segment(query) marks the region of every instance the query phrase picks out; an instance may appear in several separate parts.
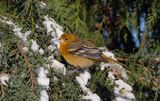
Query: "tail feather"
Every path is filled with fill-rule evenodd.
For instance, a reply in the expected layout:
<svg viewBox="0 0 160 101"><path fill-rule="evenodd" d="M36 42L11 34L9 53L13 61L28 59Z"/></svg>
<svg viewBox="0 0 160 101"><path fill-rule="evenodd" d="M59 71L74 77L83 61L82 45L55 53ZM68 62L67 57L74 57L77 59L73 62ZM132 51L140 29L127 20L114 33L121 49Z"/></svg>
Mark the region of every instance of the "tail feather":
<svg viewBox="0 0 160 101"><path fill-rule="evenodd" d="M125 67L128 67L126 65L120 62L118 62L118 61L104 55L102 55L102 61L105 62L110 62L119 64Z"/></svg>

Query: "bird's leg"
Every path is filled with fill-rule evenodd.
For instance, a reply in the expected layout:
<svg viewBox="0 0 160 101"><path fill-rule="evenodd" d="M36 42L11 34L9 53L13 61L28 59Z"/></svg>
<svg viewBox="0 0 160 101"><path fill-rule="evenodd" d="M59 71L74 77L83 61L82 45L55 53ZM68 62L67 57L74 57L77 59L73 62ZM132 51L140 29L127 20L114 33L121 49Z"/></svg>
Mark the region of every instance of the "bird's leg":
<svg viewBox="0 0 160 101"><path fill-rule="evenodd" d="M76 68L72 70L71 70L66 73L67 76L70 77L74 74L78 74L80 70L81 72L81 69L80 68Z"/></svg>

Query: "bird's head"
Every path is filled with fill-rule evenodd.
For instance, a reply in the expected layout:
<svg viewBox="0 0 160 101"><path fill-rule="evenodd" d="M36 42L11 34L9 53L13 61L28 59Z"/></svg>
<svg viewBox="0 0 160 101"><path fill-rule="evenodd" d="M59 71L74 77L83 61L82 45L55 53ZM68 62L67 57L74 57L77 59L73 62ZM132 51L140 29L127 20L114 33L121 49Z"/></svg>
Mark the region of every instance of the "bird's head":
<svg viewBox="0 0 160 101"><path fill-rule="evenodd" d="M67 45L76 41L77 41L77 38L75 34L70 34L64 33L64 35L63 33L59 39L61 44L63 44Z"/></svg>

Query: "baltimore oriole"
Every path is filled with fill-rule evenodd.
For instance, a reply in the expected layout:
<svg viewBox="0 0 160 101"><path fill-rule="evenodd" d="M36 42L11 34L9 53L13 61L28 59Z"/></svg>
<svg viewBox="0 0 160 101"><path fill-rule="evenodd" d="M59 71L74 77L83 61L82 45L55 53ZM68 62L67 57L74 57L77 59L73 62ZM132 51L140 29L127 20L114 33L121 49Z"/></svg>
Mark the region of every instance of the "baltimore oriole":
<svg viewBox="0 0 160 101"><path fill-rule="evenodd" d="M65 33L63 34L62 34L59 40L60 40L60 44L59 51L62 56L66 61L66 62L75 67L84 68L90 67L91 66L98 61L105 62L110 62L108 61L120 64L119 62L106 56L102 53L102 50L98 49L92 42L84 40L79 39L75 34L69 34Z"/></svg>

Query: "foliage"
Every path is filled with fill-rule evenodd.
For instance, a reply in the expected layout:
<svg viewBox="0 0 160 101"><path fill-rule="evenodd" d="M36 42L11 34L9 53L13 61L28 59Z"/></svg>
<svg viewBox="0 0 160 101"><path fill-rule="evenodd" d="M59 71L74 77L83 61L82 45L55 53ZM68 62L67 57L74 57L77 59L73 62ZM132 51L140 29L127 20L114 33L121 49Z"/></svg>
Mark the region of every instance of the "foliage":
<svg viewBox="0 0 160 101"><path fill-rule="evenodd" d="M144 55L140 53L137 53L133 55L132 54L120 53L120 52L116 55L118 56L120 55L124 57L128 57L125 63L128 67L126 68L127 70L128 75L129 79L127 80L133 87L134 93L138 101L150 101L150 100L154 101L158 101L158 100L160 97L160 80L159 82L160 77L158 65L155 61L155 59L159 53L157 53L153 51L154 52L148 53Z"/></svg>
<svg viewBox="0 0 160 101"><path fill-rule="evenodd" d="M90 15L90 12L88 8L87 7L86 2L79 0L74 0L76 1L70 0L60 0L62 1L56 0L48 0L48 8L51 13L48 13L52 16L55 16L56 20L60 22L62 26L64 26L66 32L70 32L75 33L82 38L88 39L94 41L96 40L96 44L98 45L102 45L104 44L103 39L100 33L100 31L93 32L91 26L92 28L95 21L96 15L95 15L91 13Z"/></svg>
<svg viewBox="0 0 160 101"><path fill-rule="evenodd" d="M157 47L158 49L159 43L159 36L157 33L155 37L155 33L159 32L157 26L159 26L158 22L159 20L159 9L160 5L159 1L155 0L132 0L128 1L122 0L86 0L82 1L76 0L60 0L62 1L57 0L51 1L53 0L48 0L47 2L48 6L48 10L50 11L51 16L54 16L64 27L66 32L70 31L73 32L77 33L80 37L84 38L93 39L96 41L97 45L101 45L102 36L105 40L105 43L108 47L110 49L115 49L119 48L121 49L125 49L125 51L130 52L135 51L134 47L135 48L139 49L145 52L147 46L148 51L150 47ZM143 16L144 20L141 20L142 16ZM153 41L154 38L157 41ZM95 33L100 33L98 34L93 34Z"/></svg>
<svg viewBox="0 0 160 101"><path fill-rule="evenodd" d="M2 32L3 30L4 35L2 36L1 37L1 46L2 44L0 51L1 56L0 60L0 69L1 73L6 73L10 74L10 78L11 78L10 82L8 83L8 87L5 87L4 90L5 94L0 97L0 100L5 101L14 101L27 99L29 101L34 99L34 101L38 101L39 97L38 98L39 94L38 86L36 86L35 77L35 73L32 71L35 71L34 65L32 65L29 69L29 64L30 63L26 64L26 61L30 62L30 60L26 60L26 58L24 58L21 52L18 47L18 46L22 45L20 39L16 36L13 33L9 28L10 27L4 24L1 24L0 28Z"/></svg>
<svg viewBox="0 0 160 101"><path fill-rule="evenodd" d="M131 53L135 51L134 35L131 35L132 30L136 32L137 41L139 41L141 45L138 47L140 51L135 54L127 54L123 52L118 51L116 56L125 58L124 62L128 67L126 68L129 79L127 80L133 87L134 93L136 96L136 100L141 101L151 100L158 101L160 98L160 82L156 80L160 78L160 65L155 63L154 60L159 54L160 50L160 34L159 36L160 28L159 22L160 18L160 4L159 0L128 0L130 1L122 0L49 0L45 1L48 6L43 10L39 5L40 1L36 0L11 0L9 3L8 0L0 0L0 15L7 16L24 29L22 31L32 30L32 34L27 38L36 40L39 45L45 50L48 45L52 44L50 40L52 37L46 34L46 29L44 28L42 23L44 14L47 14L51 16L64 27L64 32L70 32L77 33L78 36L85 39L89 39L95 42L98 46L102 46L107 45L111 49L123 49L127 52ZM4 87L4 95L0 97L0 100L5 101L20 101L24 100L33 101L39 101L40 88L37 84L36 80L37 72L37 67L42 65L43 66L46 62L42 57L48 56L53 53L46 52L43 56L41 56L35 53L26 55L20 51L20 46L23 44L19 38L12 33L14 33L8 25L2 24L0 22L0 32L4 32L6 34L0 34L0 41L2 45L0 49L0 71L4 73L9 73L11 77L7 87ZM51 100L53 99L56 101L65 101L69 99L69 101L76 101L82 100L81 97L82 92L76 82L74 77L70 78L58 73L51 69L48 75L51 81L50 86L48 93ZM96 67L96 70L91 70L92 77L87 86L94 92L100 96L103 101L110 101L114 99L113 89L113 85L107 77L107 70L103 71L99 71ZM140 38L141 29L140 27L141 23L139 19L143 11L146 13L145 24L145 30L143 30L142 38ZM147 48L147 51L144 49ZM56 78L58 79L56 82Z"/></svg>
<svg viewBox="0 0 160 101"><path fill-rule="evenodd" d="M114 96L113 92L114 84L107 78L108 72L109 71L105 70L103 71L99 71L95 72L95 71L93 72L92 70L92 76L89 87L90 88L100 96L103 101L111 101L115 98L112 96Z"/></svg>
<svg viewBox="0 0 160 101"><path fill-rule="evenodd" d="M66 100L71 101L80 101L82 100L80 94L82 94L82 93L78 85L74 79L74 78L65 77L63 74L58 73L52 69L51 68L50 74L51 78L50 89L50 95L49 93L51 101L68 101Z"/></svg>

